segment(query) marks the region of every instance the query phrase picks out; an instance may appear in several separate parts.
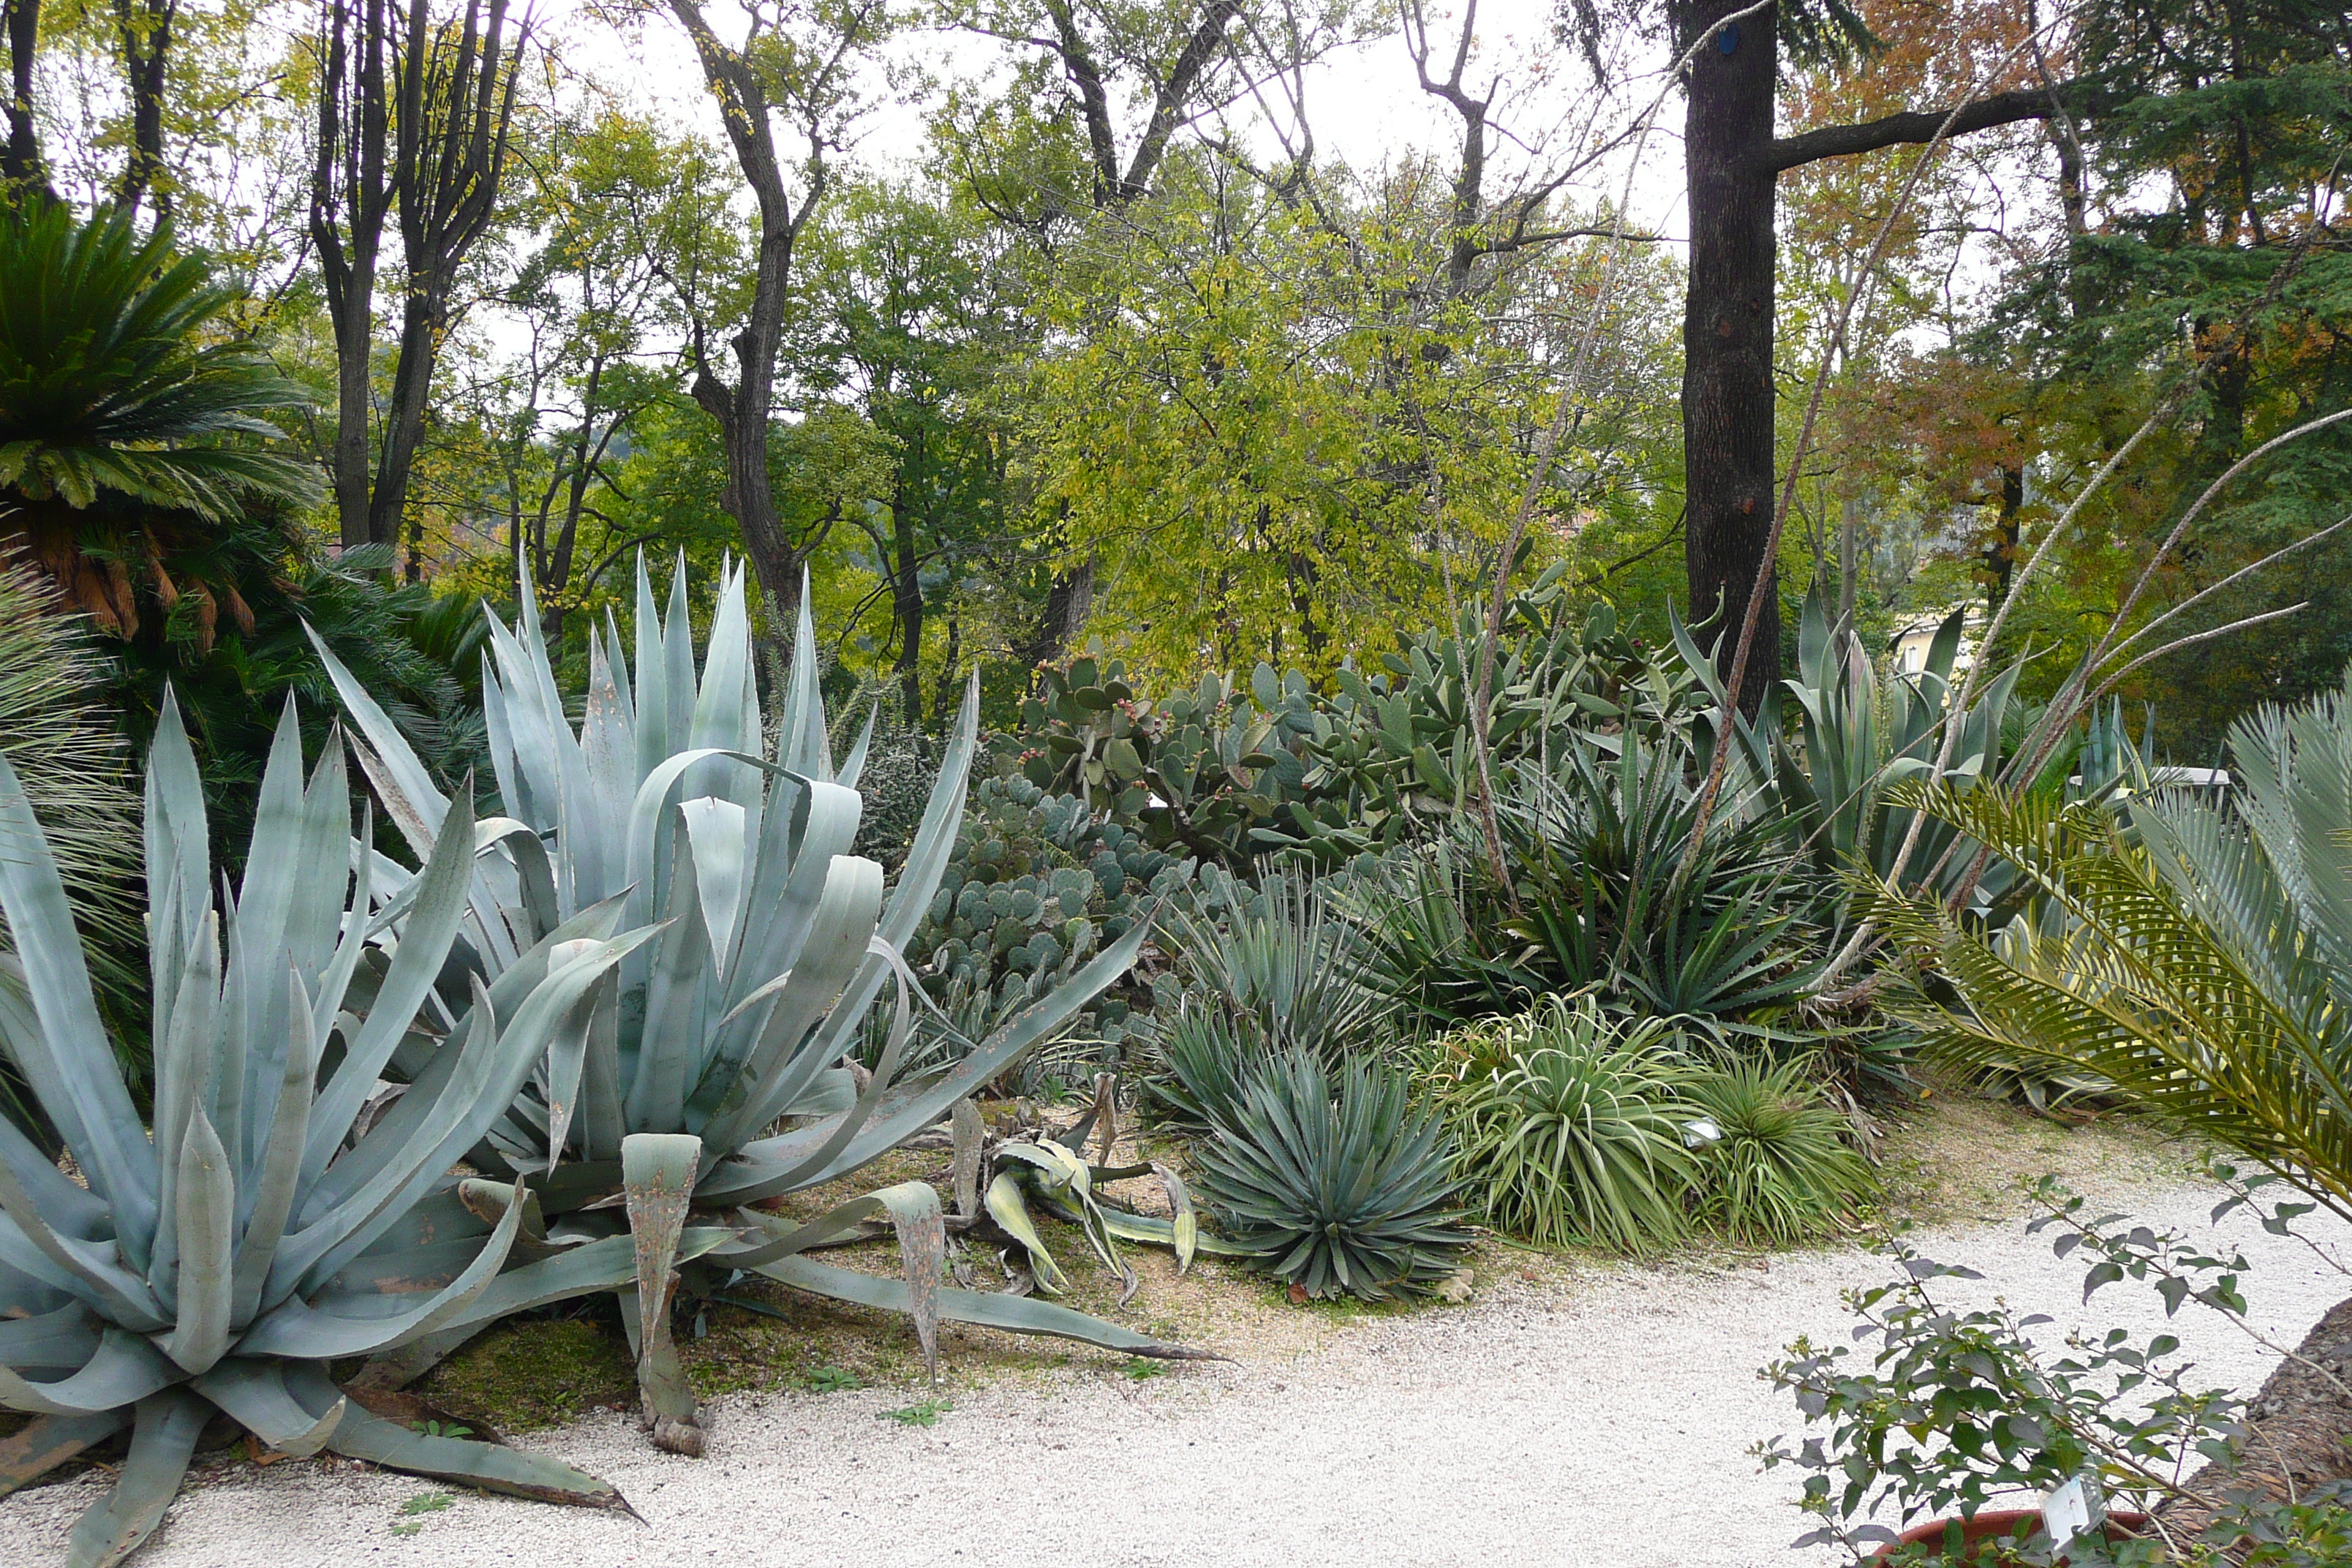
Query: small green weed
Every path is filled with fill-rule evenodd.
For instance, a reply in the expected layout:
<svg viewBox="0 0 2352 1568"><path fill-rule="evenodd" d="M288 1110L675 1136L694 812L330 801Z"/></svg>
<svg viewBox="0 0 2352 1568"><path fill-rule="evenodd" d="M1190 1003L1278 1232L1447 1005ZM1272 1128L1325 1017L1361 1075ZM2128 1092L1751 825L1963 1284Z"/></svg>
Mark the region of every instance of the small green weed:
<svg viewBox="0 0 2352 1568"><path fill-rule="evenodd" d="M945 1399L932 1397L904 1407L880 1412L877 1418L890 1420L907 1426L930 1427L936 1425L940 1415L952 1408L951 1403Z"/></svg>
<svg viewBox="0 0 2352 1568"><path fill-rule="evenodd" d="M1139 1358L1129 1361L1124 1369L1124 1375L1132 1380L1142 1381L1163 1376L1168 1370L1167 1363L1159 1361Z"/></svg>
<svg viewBox="0 0 2352 1568"><path fill-rule="evenodd" d="M424 1527L422 1520L406 1522L394 1522L390 1526L391 1532L396 1536L404 1537L413 1536L421 1531Z"/></svg>
<svg viewBox="0 0 2352 1568"><path fill-rule="evenodd" d="M446 1424L436 1420L424 1420L408 1423L410 1429L429 1436L453 1438L463 1438L471 1436L473 1429L467 1426L454 1423Z"/></svg>
<svg viewBox="0 0 2352 1568"><path fill-rule="evenodd" d="M809 1389L814 1393L824 1394L855 1391L866 1385L855 1372L835 1365L824 1365L809 1372L807 1381Z"/></svg>
<svg viewBox="0 0 2352 1568"><path fill-rule="evenodd" d="M417 1494L404 1500L398 1510L403 1515L418 1515L446 1510L453 1505L454 1499L450 1493L435 1491Z"/></svg>

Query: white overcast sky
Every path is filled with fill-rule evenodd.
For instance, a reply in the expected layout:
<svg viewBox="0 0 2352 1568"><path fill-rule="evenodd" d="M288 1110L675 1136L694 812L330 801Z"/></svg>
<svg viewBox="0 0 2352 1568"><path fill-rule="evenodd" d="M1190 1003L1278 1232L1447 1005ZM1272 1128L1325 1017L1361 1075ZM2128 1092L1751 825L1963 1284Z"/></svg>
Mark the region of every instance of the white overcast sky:
<svg viewBox="0 0 2352 1568"><path fill-rule="evenodd" d="M1454 111L1422 90L1402 37L1393 29L1372 42L1339 51L1309 68L1305 95L1318 152L1366 173L1413 153L1430 153L1452 162L1460 137ZM1507 85L1495 105L1499 126L1490 191L1500 195L1532 156L1511 143L1512 134L1537 141L1583 110L1581 82L1528 83L1548 51L1554 0L1479 0L1469 88L1483 94L1499 72ZM619 89L641 108L719 131L690 47L665 11L650 16L637 31L625 36L585 12L575 0L542 0L539 7L565 61L578 72ZM1629 216L1634 224L1679 237L1681 226L1680 100L1670 97L1658 119L1634 185ZM940 78L984 80L1003 56L1002 45L965 34L923 30L894 39L887 58ZM908 108L883 108L866 116L860 125L857 156L874 173L903 172L922 152L923 117ZM1622 162L1575 189L1580 205L1617 195L1624 181ZM1433 32L1450 38L1461 2L1430 12ZM869 76L872 93L887 94L878 66ZM713 22L725 27L724 3L712 8ZM1657 90L1654 80L1639 89L1643 103Z"/></svg>

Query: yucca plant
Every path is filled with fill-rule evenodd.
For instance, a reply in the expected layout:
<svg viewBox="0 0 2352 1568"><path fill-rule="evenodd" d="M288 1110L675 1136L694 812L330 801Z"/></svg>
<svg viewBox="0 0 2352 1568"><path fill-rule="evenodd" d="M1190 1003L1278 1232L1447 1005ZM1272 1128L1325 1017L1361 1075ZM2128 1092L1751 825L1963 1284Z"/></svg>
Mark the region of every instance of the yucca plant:
<svg viewBox="0 0 2352 1568"><path fill-rule="evenodd" d="M1686 1234L1688 1199L1699 1178L1694 1148L1709 1135L1687 1093L1698 1072L1669 1048L1670 1032L1662 1020L1622 1026L1589 995L1546 998L1524 1019L1499 1019L1441 1039L1428 1079L1458 1146L1454 1164L1471 1212L1501 1231L1548 1246L1595 1244L1637 1254L1653 1252Z"/></svg>
<svg viewBox="0 0 2352 1568"><path fill-rule="evenodd" d="M462 1195L447 1171L508 1107L534 1065L591 1029L584 1002L637 939L559 928L499 978L453 997L437 991L470 884L478 825L464 794L449 805L421 873L380 901L355 858L343 744L332 734L306 787L298 721L289 702L264 782L242 884L218 906L195 762L170 702L149 760L144 820L148 943L159 1066L152 1133L140 1121L100 1024L58 864L13 769L0 756L0 893L16 948L0 978L0 1038L89 1184L74 1183L5 1121L0 1140L0 1405L37 1416L0 1452L0 1491L11 1490L128 1425L130 1450L112 1487L76 1525L68 1561L80 1568L119 1562L153 1530L176 1490L199 1433L216 1408L280 1453L335 1451L388 1466L562 1501L616 1504L610 1487L565 1465L488 1445L415 1432L368 1414L331 1382L328 1364L629 1277L628 1243L552 1253L512 1185L480 1183ZM426 1064L394 1110L350 1140L388 1061L404 1047L423 1049ZM404 915L397 947L379 945L392 914ZM697 1251L726 1234L688 1239Z"/></svg>
<svg viewBox="0 0 2352 1568"><path fill-rule="evenodd" d="M2104 808L1989 791L1916 790L1912 803L1990 847L2044 905L1990 940L1932 900L1877 888L1873 908L1932 985L1949 984L1938 1006L1923 987L1906 1010L1931 1046L1963 1066L1988 1064L2091 1079L2182 1134L2231 1146L2264 1163L2336 1213L2352 1217L2352 701L2339 689L2293 710L2266 707L2231 728L2238 785L2226 806L2185 793L2135 801L2126 826Z"/></svg>
<svg viewBox="0 0 2352 1568"><path fill-rule="evenodd" d="M1823 1101L1809 1075L1810 1064L1801 1057L1778 1063L1741 1059L1694 1076L1684 1092L1715 1134L1699 1151L1702 1216L1738 1242L1771 1246L1792 1245L1834 1226L1874 1185L1870 1165L1847 1143L1845 1121Z"/></svg>
<svg viewBox="0 0 2352 1568"><path fill-rule="evenodd" d="M1196 1175L1202 1196L1221 1221L1226 1239L1250 1256L1252 1266L1312 1298L1346 1294L1376 1300L1421 1290L1453 1270L1470 1237L1458 1225L1444 1131L1433 1115L1412 1106L1405 1075L1358 1058L1333 1066L1294 1047L1267 1058L1250 1074L1233 1118L1198 1149Z"/></svg>
<svg viewBox="0 0 2352 1568"><path fill-rule="evenodd" d="M913 1008L927 1002L900 952L931 902L955 838L977 738L978 679L971 681L928 806L894 888L875 862L851 854L862 816L857 785L866 735L836 767L830 750L805 595L773 756L764 752L741 568L727 571L698 673L681 561L664 616L639 560L634 675L612 617L592 633L587 691L576 727L559 691L527 572L515 627L491 623L483 710L508 819L490 835L466 924L474 963L496 977L538 933L607 902L661 934L618 967L616 1021L533 1077L471 1153L478 1167L526 1181L550 1214L618 1227L625 1216L604 1204L623 1190L622 1142L632 1133L666 1138L662 1182L687 1182L690 1207L724 1212L842 1179L936 1123L1127 971L1150 928L1147 920L973 1046L940 1076L900 1084ZM944 1220L936 1193L916 1182L853 1202L804 1226L766 1219L751 1243L713 1253L685 1284L715 1289L720 1270L751 1271L818 1295L912 1311L928 1353L939 1317L1073 1337L1139 1355L1169 1351L1153 1340L1046 1303L938 1287ZM396 727L321 647L337 688L371 748L362 760L413 847L424 844L449 808ZM693 1402L648 1286L622 1299L657 1439L682 1451L700 1450ZM895 1223L906 1259L903 1282L821 1265L805 1252L854 1238L869 1217ZM878 1060L862 1084L845 1065L886 984L896 978L895 1015Z"/></svg>

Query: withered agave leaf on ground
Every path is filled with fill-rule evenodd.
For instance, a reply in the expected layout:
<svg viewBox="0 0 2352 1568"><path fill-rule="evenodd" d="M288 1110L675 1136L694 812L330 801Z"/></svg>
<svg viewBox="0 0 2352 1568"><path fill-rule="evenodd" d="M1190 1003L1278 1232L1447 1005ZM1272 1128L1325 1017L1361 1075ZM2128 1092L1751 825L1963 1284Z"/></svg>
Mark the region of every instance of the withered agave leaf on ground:
<svg viewBox="0 0 2352 1568"><path fill-rule="evenodd" d="M495 977L551 924L610 908L612 919L661 933L613 967L584 1034L548 1058L468 1155L478 1168L527 1182L547 1214L614 1233L653 1210L613 1201L633 1184L624 1142L637 1134L691 1140L643 1167L694 1170L691 1208L733 1220L736 1209L848 1176L942 1118L1128 971L1150 928L1148 921L967 1051L942 1076L898 1081L916 1005L929 1005L901 954L934 897L956 839L978 737L978 678L968 684L929 803L895 886L853 848L860 820L864 735L837 765L832 755L805 593L772 752L763 743L742 568L725 572L704 657L697 661L681 561L663 612L639 559L633 667L613 618L590 632L588 688L575 725L559 689L528 573L520 574L520 615L512 628L493 621L484 678L486 731L509 821L485 834L465 937L481 968ZM937 1284L943 1224L939 1204L884 1194L880 1211L900 1232L906 1280L882 1281L815 1264L802 1254L860 1237L875 1199L861 1196L803 1226L752 1215L757 1233L713 1248L686 1278L690 1290L719 1289L734 1273L757 1272L805 1291L911 1310L929 1346L940 1317L1066 1336L1135 1353L1166 1352L1155 1341L1045 1302L998 1305ZM388 716L321 646L320 653L366 745L362 762L418 856L451 808ZM624 1300L657 1439L684 1452L700 1446L690 1402L645 1325L665 1286L650 1269ZM877 1068L861 1086L842 1063L887 986L896 982L896 1015Z"/></svg>
<svg viewBox="0 0 2352 1568"><path fill-rule="evenodd" d="M0 1038L89 1184L73 1182L9 1124L0 1121L0 1405L37 1417L0 1448L0 1495L129 1426L131 1449L112 1488L77 1523L67 1562L78 1568L118 1563L152 1531L176 1491L199 1433L216 1408L286 1455L333 1451L495 1489L580 1503L618 1504L611 1487L566 1465L493 1446L405 1430L362 1410L330 1380L326 1364L484 1322L516 1307L621 1282L631 1271L620 1249L526 1247L531 1205L499 1201L495 1224L467 1215L446 1173L508 1109L535 1065L588 1026L598 985L650 932L613 937L609 913L530 946L497 983L452 997L437 990L467 901L478 835L468 790L447 806L418 874L382 908L356 867L343 740L332 732L306 785L298 717L289 700L262 783L247 861L233 900L215 882L200 781L176 705L168 694L147 769L143 836L157 1071L152 1134L138 1114L102 1030L55 858L7 762L0 757L0 896L16 953L0 973ZM421 1025L441 1037L399 1104L353 1142L348 1134L385 1066ZM397 945L382 942L392 909L404 911ZM727 1236L704 1232L686 1245L704 1250Z"/></svg>

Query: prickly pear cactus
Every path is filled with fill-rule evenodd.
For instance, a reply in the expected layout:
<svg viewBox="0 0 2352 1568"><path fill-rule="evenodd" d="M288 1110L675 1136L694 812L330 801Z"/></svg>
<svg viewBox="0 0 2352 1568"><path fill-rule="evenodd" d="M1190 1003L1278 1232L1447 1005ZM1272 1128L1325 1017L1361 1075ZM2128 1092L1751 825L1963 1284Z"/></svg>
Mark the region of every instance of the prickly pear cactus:
<svg viewBox="0 0 2352 1568"><path fill-rule="evenodd" d="M1148 913L1154 900L1191 891L1197 880L1197 863L1151 847L1133 825L1103 818L1076 795L1050 794L1024 776L983 779L971 792L962 829L927 916L909 945L908 956L929 977L969 996L988 993L1000 1013L1049 990ZM1108 993L1076 1026L1114 1045L1129 1031L1130 1011L1151 1004L1148 980L1139 974L1134 983Z"/></svg>

